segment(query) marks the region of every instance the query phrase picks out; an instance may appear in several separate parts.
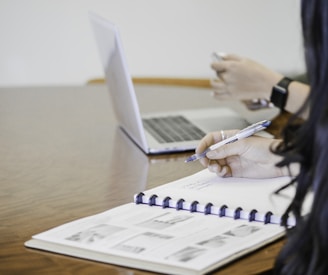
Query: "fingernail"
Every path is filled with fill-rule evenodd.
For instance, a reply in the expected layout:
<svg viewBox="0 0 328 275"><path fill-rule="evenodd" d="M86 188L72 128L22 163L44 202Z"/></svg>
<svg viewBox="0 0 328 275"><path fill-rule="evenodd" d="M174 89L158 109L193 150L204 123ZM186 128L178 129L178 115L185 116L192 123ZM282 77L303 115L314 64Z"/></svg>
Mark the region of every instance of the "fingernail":
<svg viewBox="0 0 328 275"><path fill-rule="evenodd" d="M208 166L208 169L212 172L217 173L219 171L219 167L218 164L214 163L216 164L212 164Z"/></svg>

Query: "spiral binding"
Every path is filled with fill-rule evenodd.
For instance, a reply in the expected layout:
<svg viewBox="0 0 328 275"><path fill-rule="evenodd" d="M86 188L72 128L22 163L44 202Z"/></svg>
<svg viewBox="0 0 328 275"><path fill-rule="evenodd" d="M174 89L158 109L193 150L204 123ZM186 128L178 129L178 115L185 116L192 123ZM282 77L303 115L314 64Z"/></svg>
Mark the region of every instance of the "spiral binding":
<svg viewBox="0 0 328 275"><path fill-rule="evenodd" d="M144 194L145 193L141 192L137 194L135 199L135 203L138 204L142 204L143 202L143 198Z"/></svg>
<svg viewBox="0 0 328 275"><path fill-rule="evenodd" d="M154 194L154 195L151 196L148 202L148 205L151 206L156 205L156 199L158 196Z"/></svg>
<svg viewBox="0 0 328 275"><path fill-rule="evenodd" d="M222 205L220 208L219 217L224 217L226 214L226 209L229 207L226 205Z"/></svg>
<svg viewBox="0 0 328 275"><path fill-rule="evenodd" d="M173 205L170 204L171 198L172 197L166 196L160 203L158 197L155 193L149 197L145 196L145 195L142 191L135 196L135 204L147 204L150 206L158 205L163 207L161 208L174 208L177 210L187 210L184 205L185 201L182 197ZM243 209L241 207L237 207L234 212L225 204L220 206L217 215L220 217L224 217L228 216L236 219L245 219L245 216L248 212L243 212ZM189 207L189 212L203 212L205 215L214 214L215 209L218 209L212 204L214 203L209 202L204 206L204 210L199 210L198 206L199 202L194 200ZM248 222L256 221L256 216L258 212L255 208L249 212L248 216ZM268 211L264 216L263 221L265 225L271 223L271 217L274 216L272 212ZM242 211L244 216L241 218ZM277 219L276 215L274 219ZM228 209L229 211L227 215L227 213ZM273 222L276 223L276 221Z"/></svg>
<svg viewBox="0 0 328 275"><path fill-rule="evenodd" d="M209 203L206 204L204 214L206 215L211 214L211 209L213 205L213 204L209 202Z"/></svg>
<svg viewBox="0 0 328 275"><path fill-rule="evenodd" d="M182 199L179 199L176 205L176 210L182 210L183 208L183 204L185 201L185 200L181 198Z"/></svg>
<svg viewBox="0 0 328 275"><path fill-rule="evenodd" d="M168 208L169 207L169 203L171 199L172 198L168 196L164 198L162 205L163 208Z"/></svg>
<svg viewBox="0 0 328 275"><path fill-rule="evenodd" d="M273 213L269 211L269 213L268 211L265 215L264 223L267 224L271 222L271 217L273 214Z"/></svg>
<svg viewBox="0 0 328 275"><path fill-rule="evenodd" d="M234 215L234 219L237 220L235 219L240 219L240 212L243 210L241 209L243 208L239 207L237 208L236 209Z"/></svg>
<svg viewBox="0 0 328 275"><path fill-rule="evenodd" d="M197 212L197 205L200 203L197 201L193 201L191 204L190 208L190 212Z"/></svg>
<svg viewBox="0 0 328 275"><path fill-rule="evenodd" d="M255 221L255 216L258 211L255 209L254 209L250 212L249 216L249 220L250 222Z"/></svg>

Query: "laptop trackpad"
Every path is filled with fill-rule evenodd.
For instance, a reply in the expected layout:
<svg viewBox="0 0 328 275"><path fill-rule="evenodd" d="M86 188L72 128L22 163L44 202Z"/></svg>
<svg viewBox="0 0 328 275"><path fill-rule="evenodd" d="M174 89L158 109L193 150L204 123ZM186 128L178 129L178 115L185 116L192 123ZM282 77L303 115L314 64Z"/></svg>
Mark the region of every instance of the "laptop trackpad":
<svg viewBox="0 0 328 275"><path fill-rule="evenodd" d="M223 130L242 129L249 125L246 120L240 117L232 116L223 116L219 118L204 118L194 119L194 123L205 132L209 132Z"/></svg>

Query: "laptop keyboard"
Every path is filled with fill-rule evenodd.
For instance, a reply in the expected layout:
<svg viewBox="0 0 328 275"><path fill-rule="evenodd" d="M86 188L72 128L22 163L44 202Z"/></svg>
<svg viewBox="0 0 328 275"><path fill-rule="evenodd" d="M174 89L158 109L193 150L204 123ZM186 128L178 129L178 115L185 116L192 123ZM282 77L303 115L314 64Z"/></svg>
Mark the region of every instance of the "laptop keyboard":
<svg viewBox="0 0 328 275"><path fill-rule="evenodd" d="M168 143L186 141L198 140L204 137L205 133L200 129L188 120L182 116L166 116L168 117L144 118L143 120L144 126L147 131L153 135L158 142L163 143Z"/></svg>

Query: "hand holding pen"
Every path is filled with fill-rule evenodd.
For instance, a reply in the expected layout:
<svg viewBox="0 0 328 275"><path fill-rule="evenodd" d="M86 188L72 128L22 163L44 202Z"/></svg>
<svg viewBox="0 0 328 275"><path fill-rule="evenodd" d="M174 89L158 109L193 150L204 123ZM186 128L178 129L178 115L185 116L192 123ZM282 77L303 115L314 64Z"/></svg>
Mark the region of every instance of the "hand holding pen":
<svg viewBox="0 0 328 275"><path fill-rule="evenodd" d="M193 155L186 159L185 162L190 162L198 160L205 157L208 152L215 150L220 147L226 144L231 143L250 136L266 128L270 125L271 122L267 120L263 120L263 121L258 122L249 126L238 132L233 136L226 139L224 139L217 143L209 147L204 151L202 153L196 154Z"/></svg>

